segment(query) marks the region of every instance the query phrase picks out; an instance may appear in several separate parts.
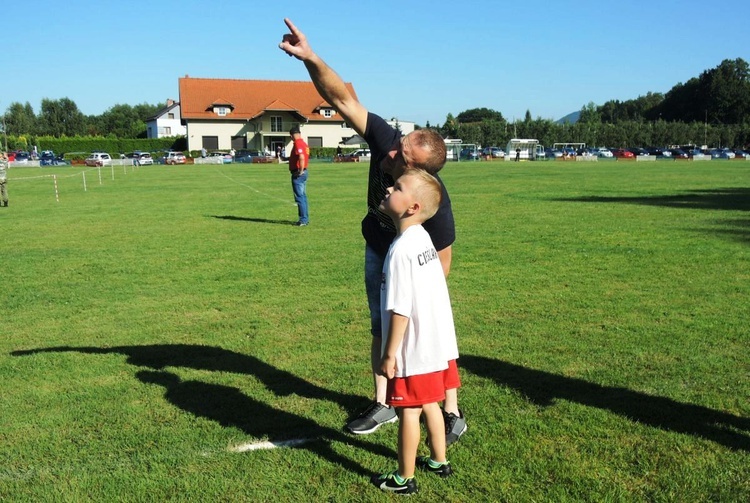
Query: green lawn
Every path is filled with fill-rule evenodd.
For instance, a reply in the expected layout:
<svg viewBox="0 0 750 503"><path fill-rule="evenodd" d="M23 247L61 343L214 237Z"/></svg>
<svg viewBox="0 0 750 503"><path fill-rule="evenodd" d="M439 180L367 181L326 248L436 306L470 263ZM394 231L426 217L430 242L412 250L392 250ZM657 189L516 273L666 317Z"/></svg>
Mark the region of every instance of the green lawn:
<svg viewBox="0 0 750 503"><path fill-rule="evenodd" d="M308 185L312 225L299 229L286 166L244 165L121 168L85 171L80 167L10 169L10 208L0 208L1 249L0 266L0 501L382 501L394 499L369 485L369 474L396 468L396 427L391 424L366 437L352 437L340 431L350 414L366 403L372 388L368 369L369 323L362 278L363 243L358 226L365 209L367 164L314 163ZM417 500L542 502L581 501L750 501L750 162L522 163L485 162L449 164L442 173L453 203L458 233L449 283L457 325L463 386L459 396L470 430L448 453L457 475L447 480L419 473ZM246 450L250 444L303 440L275 449Z"/></svg>

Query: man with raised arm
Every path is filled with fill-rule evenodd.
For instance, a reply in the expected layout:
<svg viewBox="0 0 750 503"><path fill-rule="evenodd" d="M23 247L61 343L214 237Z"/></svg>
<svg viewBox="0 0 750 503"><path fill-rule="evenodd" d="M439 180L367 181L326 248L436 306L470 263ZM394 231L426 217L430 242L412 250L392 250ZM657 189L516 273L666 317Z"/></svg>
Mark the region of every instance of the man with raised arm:
<svg viewBox="0 0 750 503"><path fill-rule="evenodd" d="M380 117L370 112L351 95L341 77L312 50L305 36L289 19L284 19L290 33L284 34L279 47L289 55L303 62L319 94L342 115L348 125L365 139L371 151L367 200L368 210L362 221L362 233L366 243L365 256L365 282L370 312L372 337L370 357L375 389L374 401L357 417L345 425L348 431L355 434L370 434L383 424L398 421L394 407L385 406L387 379L380 371L382 331L381 327L380 290L384 261L389 247L396 235L396 230L390 217L378 209L387 189L409 168L424 170L437 177L440 182L442 194L440 206L435 216L424 223L437 251L445 276L449 274L452 255L451 246L455 239L455 228L450 199L444 185L436 174L446 162L446 150L443 138L433 129L418 129L404 136ZM443 412L445 420L447 445L457 441L467 428L465 419L458 407L457 392L455 388L446 391Z"/></svg>

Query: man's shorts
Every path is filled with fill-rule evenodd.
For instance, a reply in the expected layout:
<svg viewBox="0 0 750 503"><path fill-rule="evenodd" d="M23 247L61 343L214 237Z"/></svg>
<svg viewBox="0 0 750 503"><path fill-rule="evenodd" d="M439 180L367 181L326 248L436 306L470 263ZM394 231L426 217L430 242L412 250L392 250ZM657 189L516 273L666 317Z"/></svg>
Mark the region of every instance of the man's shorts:
<svg viewBox="0 0 750 503"><path fill-rule="evenodd" d="M461 386L456 360L450 360L447 369L430 373L404 377L398 377L388 380L386 395L386 404L397 407L416 407L427 404L439 402L445 400L445 390L458 388Z"/></svg>

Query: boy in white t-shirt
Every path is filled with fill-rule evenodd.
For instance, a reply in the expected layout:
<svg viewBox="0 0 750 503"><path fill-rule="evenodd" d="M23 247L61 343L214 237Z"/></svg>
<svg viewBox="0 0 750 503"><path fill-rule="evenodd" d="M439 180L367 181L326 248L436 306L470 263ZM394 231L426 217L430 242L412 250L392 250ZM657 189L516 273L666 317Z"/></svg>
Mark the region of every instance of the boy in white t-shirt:
<svg viewBox="0 0 750 503"><path fill-rule="evenodd" d="M388 379L386 403L396 408L399 419L398 470L373 477L372 482L382 490L405 494L418 491L414 476L416 466L444 477L452 475L452 468L446 458L446 444L444 420L439 404L445 397L445 389L459 388L460 384L456 363L458 352L451 306L444 273L437 253L429 236L421 224L435 214L440 203L441 189L439 182L424 170L408 170L388 189L379 209L391 217L397 230L397 236L390 247L384 263L381 295L383 338L382 357L380 370ZM420 417L424 413L431 456L416 457L420 439Z"/></svg>

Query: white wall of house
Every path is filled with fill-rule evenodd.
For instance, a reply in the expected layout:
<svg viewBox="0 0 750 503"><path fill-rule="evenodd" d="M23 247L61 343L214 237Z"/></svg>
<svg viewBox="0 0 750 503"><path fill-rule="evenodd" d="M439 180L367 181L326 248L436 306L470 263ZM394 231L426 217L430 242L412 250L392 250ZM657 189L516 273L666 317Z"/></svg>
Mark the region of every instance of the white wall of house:
<svg viewBox="0 0 750 503"><path fill-rule="evenodd" d="M310 137L322 139L322 146L335 148L344 139L350 137L356 133L351 127L344 127L339 123L329 123L303 122L298 116L283 112L276 114L268 111L263 117L255 121L225 119L220 121L192 120L188 121L187 133L188 149L192 151L196 151L202 148L204 136L218 136L218 150L230 150L232 146L231 142L233 137L245 136L247 141L247 148L262 150L266 147L270 147L272 142L282 141L287 151L291 145L290 128L295 125L300 125L302 137L310 144ZM280 117L282 120L273 120L272 117Z"/></svg>

